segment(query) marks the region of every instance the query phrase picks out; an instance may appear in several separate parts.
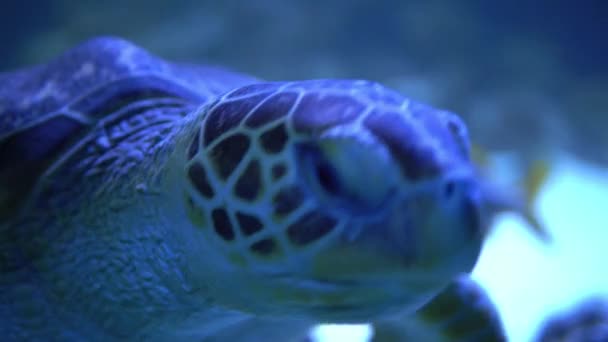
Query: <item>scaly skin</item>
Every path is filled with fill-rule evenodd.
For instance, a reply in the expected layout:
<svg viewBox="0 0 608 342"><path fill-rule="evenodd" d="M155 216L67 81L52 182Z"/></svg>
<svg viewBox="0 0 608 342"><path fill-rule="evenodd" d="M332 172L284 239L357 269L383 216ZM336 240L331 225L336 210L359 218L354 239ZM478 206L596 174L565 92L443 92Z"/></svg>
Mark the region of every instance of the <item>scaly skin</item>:
<svg viewBox="0 0 608 342"><path fill-rule="evenodd" d="M162 339L199 340L213 335L228 325L249 321L249 316L230 308L216 306L206 290L207 284L194 282L190 269L198 264L185 260L183 240L175 238L180 228L190 228L182 189L169 189L169 171L174 171L168 164L171 156L183 154L184 148L176 149L177 133L182 133L189 119L183 120L179 111L178 126L174 122L158 125L150 124L150 135L162 136L162 141L143 158L121 153L111 166L115 170L129 170L126 174L107 173L83 175L83 170L90 169L90 164L63 170L62 177L83 179L83 184L65 184L51 175L49 183L60 182L53 190L73 197L74 201L59 203L46 198L35 206L42 210L34 211L6 230L32 233L19 236L12 246L11 264L19 267L8 267L3 274L0 302L9 319L0 324L1 335L14 339L108 340L115 339ZM132 150L126 140L95 156L100 161L119 150ZM300 330L303 335L308 325L286 320L291 333ZM136 161L138 165L127 168Z"/></svg>
<svg viewBox="0 0 608 342"><path fill-rule="evenodd" d="M259 83L239 88L210 102L196 104L186 98L156 99L135 98L121 104L119 109L148 102L155 105L132 117L140 123L137 129L127 128L122 139L108 139L110 130L131 121L99 122L90 133L51 165L33 189L22 212L3 225L0 312L7 320L0 322L0 335L15 339L109 340L113 339L190 340L265 340L303 337L308 327L319 322L359 322L374 321L416 311L438 293L457 275L471 270L479 253L483 234L479 208L479 188L468 154L466 129L456 116L414 102L378 84L364 81L319 80L285 83Z"/></svg>

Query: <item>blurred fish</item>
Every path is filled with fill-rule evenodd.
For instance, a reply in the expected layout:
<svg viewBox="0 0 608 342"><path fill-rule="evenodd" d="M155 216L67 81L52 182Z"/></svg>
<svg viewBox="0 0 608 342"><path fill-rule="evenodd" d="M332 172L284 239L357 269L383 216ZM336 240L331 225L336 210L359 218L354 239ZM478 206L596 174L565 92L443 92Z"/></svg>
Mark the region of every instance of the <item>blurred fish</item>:
<svg viewBox="0 0 608 342"><path fill-rule="evenodd" d="M550 175L550 165L548 161L539 159L523 165L517 178L506 182L501 179L499 167L488 151L478 145L473 144L471 150L473 159L478 168L482 184L482 193L489 222L487 226L491 228L493 221L502 213L513 213L519 216L526 222L527 226L536 237L545 242L551 241L549 232L535 210L538 194Z"/></svg>

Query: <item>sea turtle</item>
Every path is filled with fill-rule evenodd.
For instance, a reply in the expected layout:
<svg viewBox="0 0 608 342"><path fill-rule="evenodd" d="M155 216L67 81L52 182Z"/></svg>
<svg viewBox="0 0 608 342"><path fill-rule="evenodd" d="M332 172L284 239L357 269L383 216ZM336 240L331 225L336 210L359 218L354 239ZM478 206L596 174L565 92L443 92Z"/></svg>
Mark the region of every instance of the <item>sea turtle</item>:
<svg viewBox="0 0 608 342"><path fill-rule="evenodd" d="M0 335L5 340L223 340L264 341L301 339L312 325L321 322L375 322L377 329L376 340L400 340L418 328L427 339L503 341L501 322L484 292L467 276L477 261L487 224L483 193L470 157L466 127L456 115L413 101L375 82L358 80L311 80L291 82L267 82L219 68L167 62L120 38L104 37L85 42L46 64L0 75Z"/></svg>

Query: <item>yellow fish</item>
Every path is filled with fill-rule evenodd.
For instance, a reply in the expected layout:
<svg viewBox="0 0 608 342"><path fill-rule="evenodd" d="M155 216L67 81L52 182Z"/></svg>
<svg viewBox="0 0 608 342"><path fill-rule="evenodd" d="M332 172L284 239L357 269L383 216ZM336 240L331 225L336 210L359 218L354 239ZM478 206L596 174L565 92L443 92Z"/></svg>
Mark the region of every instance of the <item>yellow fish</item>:
<svg viewBox="0 0 608 342"><path fill-rule="evenodd" d="M526 164L521 176L510 184L502 184L505 182L500 182L492 167L493 161L490 153L478 145L473 145L471 149L471 155L473 160L478 167L482 181L482 195L486 207L485 210L489 218L489 226L498 215L504 213L514 213L518 215L526 221L528 227L536 237L546 242L550 241L550 235L547 228L537 214L535 207L538 195L548 179L550 175L550 163L546 160L538 159Z"/></svg>

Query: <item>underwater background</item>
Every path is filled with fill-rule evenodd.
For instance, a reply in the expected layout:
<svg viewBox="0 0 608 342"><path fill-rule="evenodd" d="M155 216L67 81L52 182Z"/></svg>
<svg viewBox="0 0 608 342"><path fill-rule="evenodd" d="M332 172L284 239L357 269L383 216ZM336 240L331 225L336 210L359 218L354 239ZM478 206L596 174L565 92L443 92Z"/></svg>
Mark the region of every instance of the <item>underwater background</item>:
<svg viewBox="0 0 608 342"><path fill-rule="evenodd" d="M472 141L487 153L488 169L506 182L517 183L529 165L541 162L551 171L536 200L536 207L552 238L550 244L537 240L518 217L504 216L495 226L474 273L498 304L511 341L558 340L538 337L545 321L552 315L568 310L589 297L608 298L608 100L608 1L597 1L482 1L414 0L404 1L326 0L292 1L270 0L245 1L54 1L4 1L0 15L0 72L47 60L85 39L101 35L114 35L126 38L167 59L221 65L268 80L323 78L363 78L379 81L415 99L459 113L468 124ZM314 333L321 340L361 340L371 333L364 327L324 327ZM604 338L596 341L608 341L608 314L604 315ZM582 336L570 341L588 341Z"/></svg>

